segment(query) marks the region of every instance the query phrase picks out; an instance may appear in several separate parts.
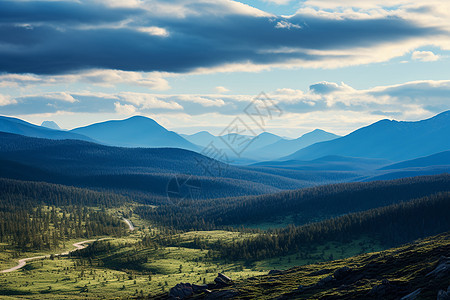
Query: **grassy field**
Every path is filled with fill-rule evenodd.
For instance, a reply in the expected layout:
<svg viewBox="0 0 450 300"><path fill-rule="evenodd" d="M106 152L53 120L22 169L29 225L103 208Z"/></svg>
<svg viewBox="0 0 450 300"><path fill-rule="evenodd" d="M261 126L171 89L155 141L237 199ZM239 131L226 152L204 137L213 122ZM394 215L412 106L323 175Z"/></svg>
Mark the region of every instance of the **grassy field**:
<svg viewBox="0 0 450 300"><path fill-rule="evenodd" d="M352 256L363 252L380 250L381 246L368 238L364 238L347 244L329 243L308 249L308 253L301 253L250 263L239 261L231 262L218 259L206 249L218 243L228 243L257 235L254 233L248 233L224 231L196 231L173 235L171 245L155 247L151 246L146 247L139 244L144 235L158 236L159 231L147 222L136 217L129 208L116 209L113 213L127 215L137 228L126 237L112 239L101 243L109 243L113 250L97 254L91 259L85 259L63 257L52 260L48 259L29 263L22 270L10 273L0 274L0 294L12 299L41 299L44 294L46 299L104 299L133 297L142 295L146 296L166 292L174 285L181 282L199 283L212 282L219 272L225 273L235 280L243 280L247 278L266 274L270 269L283 269L307 264ZM7 251L1 251L2 269L16 264L15 260L11 260L13 254ZM49 252L37 252L35 253L22 253L21 256L33 256L41 254L49 254ZM51 253L58 253L66 251L74 241L66 241L66 248ZM200 239L205 247L199 247L193 242Z"/></svg>

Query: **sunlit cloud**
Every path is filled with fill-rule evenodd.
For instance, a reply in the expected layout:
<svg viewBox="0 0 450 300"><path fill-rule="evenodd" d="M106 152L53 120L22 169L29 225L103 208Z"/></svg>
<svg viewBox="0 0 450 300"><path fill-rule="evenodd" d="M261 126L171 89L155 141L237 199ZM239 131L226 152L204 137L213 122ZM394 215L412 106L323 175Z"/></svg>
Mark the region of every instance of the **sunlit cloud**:
<svg viewBox="0 0 450 300"><path fill-rule="evenodd" d="M413 60L417 60L421 61L426 62L436 61L440 59L440 56L433 53L434 52L428 51L414 51L411 56Z"/></svg>

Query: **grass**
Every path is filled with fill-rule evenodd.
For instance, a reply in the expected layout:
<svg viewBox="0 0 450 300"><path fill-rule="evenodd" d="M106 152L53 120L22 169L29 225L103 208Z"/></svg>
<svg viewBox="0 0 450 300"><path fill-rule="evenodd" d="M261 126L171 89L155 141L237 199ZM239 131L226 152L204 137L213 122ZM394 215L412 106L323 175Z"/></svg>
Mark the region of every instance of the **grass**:
<svg viewBox="0 0 450 300"><path fill-rule="evenodd" d="M272 299L278 297L284 299L399 299L419 288L423 289L417 299L435 299L440 288L446 290L449 284L449 273L445 276L426 277L426 274L435 269L441 256L450 254L450 233L446 233L396 248L383 251L358 255L350 258L292 268L279 275L266 275L253 277L242 280L237 280L232 289L239 291L239 299ZM342 267L351 267L351 273L346 277L335 280L327 284L318 285L319 281L333 274L333 272ZM388 280L389 284L384 295L369 294L376 285L382 285L383 280ZM300 286L304 286L303 290L298 290ZM203 298L200 294L197 298Z"/></svg>
<svg viewBox="0 0 450 300"><path fill-rule="evenodd" d="M214 231L194 231L174 235L170 245L156 247L152 246L144 247L139 243L144 235L158 236L160 232L148 222L138 218L132 214L132 207L124 207L110 212L119 216L126 214L137 228L130 235L101 242L111 244L113 250L96 253L94 257L81 259L64 257L31 262L20 271L0 275L0 295L5 299L107 299L121 299L130 297L155 295L167 292L173 286L181 282L187 282L200 284L212 282L219 272L225 273L239 283L235 286L246 296L263 299L295 290L300 285L311 285L328 275L312 276L305 275L322 268L335 269L345 265L355 266L368 255L363 255L356 258L344 259L358 254L383 250L382 246L369 237L365 237L346 243L329 242L322 245L305 247L301 252L290 255L268 259L250 263L241 261L226 261L218 258L207 249L220 243L228 243L257 235L257 233L246 233L220 230ZM287 269L294 266L303 266L283 277L275 277L270 280L265 276L270 269ZM2 268L13 267L18 259L10 260L14 253L7 251L0 251L0 260ZM66 241L66 249L48 252L22 253L24 257L63 252L75 241ZM368 290L376 281L370 280L355 287L354 290ZM202 248L193 242L201 240Z"/></svg>

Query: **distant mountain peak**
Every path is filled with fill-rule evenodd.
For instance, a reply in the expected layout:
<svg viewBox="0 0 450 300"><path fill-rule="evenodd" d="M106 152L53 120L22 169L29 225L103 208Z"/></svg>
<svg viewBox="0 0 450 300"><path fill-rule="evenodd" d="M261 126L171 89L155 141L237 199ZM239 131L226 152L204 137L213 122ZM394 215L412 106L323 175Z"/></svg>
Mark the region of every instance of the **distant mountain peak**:
<svg viewBox="0 0 450 300"><path fill-rule="evenodd" d="M61 130L60 126L55 122L53 121L43 121L41 125L41 127L43 127L56 130Z"/></svg>

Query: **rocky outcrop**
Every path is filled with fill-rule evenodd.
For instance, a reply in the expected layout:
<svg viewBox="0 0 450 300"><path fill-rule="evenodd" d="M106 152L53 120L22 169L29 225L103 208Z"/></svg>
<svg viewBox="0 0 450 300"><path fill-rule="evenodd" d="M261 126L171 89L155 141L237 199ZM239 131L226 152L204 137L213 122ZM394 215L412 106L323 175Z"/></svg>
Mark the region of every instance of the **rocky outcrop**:
<svg viewBox="0 0 450 300"><path fill-rule="evenodd" d="M193 295L194 291L191 283L180 283L170 289L169 294L169 299L178 300L185 299Z"/></svg>
<svg viewBox="0 0 450 300"><path fill-rule="evenodd" d="M214 291L215 289L219 289L233 285L232 279L222 273L218 273L218 276L214 279L214 283L208 284L199 285L188 283L180 283L171 288L169 292L169 299L174 300L179 300L186 299L196 294L206 293L209 295L204 299L227 299L236 296L237 291L233 290L218 291Z"/></svg>

